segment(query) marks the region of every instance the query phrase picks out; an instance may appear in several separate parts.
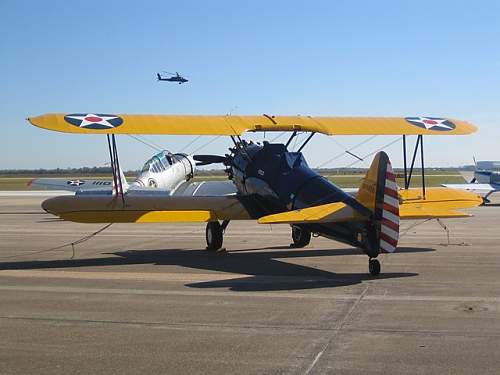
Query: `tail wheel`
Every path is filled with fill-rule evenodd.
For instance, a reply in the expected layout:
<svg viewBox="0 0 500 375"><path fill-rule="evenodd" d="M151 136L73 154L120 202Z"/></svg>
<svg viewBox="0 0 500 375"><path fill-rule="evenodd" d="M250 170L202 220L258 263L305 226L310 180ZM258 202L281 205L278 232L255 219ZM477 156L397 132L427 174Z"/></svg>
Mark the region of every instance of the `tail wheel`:
<svg viewBox="0 0 500 375"><path fill-rule="evenodd" d="M376 259L370 259L369 262L369 271L372 276L377 276L380 274L381 268L380 262Z"/></svg>
<svg viewBox="0 0 500 375"><path fill-rule="evenodd" d="M207 250L216 251L222 248L223 240L223 229L221 225L217 220L212 222L208 222L206 228L206 236Z"/></svg>
<svg viewBox="0 0 500 375"><path fill-rule="evenodd" d="M311 236L311 232L308 230L304 228L297 226L292 226L292 238L293 242L290 247L298 248L302 248L306 246L310 243Z"/></svg>

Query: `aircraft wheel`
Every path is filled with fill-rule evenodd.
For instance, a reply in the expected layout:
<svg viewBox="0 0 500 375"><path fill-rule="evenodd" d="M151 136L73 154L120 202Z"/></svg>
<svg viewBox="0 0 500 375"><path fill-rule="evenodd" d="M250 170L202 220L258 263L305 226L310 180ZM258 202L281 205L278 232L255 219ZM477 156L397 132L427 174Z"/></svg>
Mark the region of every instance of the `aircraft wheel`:
<svg viewBox="0 0 500 375"><path fill-rule="evenodd" d="M302 228L298 226L292 226L292 238L293 242L290 247L298 248L302 248L306 246L310 243L311 236L311 232L308 230L304 228Z"/></svg>
<svg viewBox="0 0 500 375"><path fill-rule="evenodd" d="M380 274L381 268L380 262L376 259L370 259L369 262L369 271L372 276L377 276Z"/></svg>
<svg viewBox="0 0 500 375"><path fill-rule="evenodd" d="M208 222L206 226L206 238L207 248L205 249L212 251L216 251L222 248L223 240L223 228L217 220L212 222Z"/></svg>

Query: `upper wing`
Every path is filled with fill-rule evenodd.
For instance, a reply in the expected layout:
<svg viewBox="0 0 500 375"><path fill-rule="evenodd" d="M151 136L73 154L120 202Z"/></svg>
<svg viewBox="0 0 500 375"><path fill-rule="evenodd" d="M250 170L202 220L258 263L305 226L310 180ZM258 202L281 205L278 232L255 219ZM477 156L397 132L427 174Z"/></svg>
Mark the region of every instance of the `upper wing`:
<svg viewBox="0 0 500 375"><path fill-rule="evenodd" d="M475 126L465 121L430 117L410 117L402 118L380 117L323 117L301 116L216 116L194 115L133 115L121 114L117 115L84 113L62 114L45 114L40 116L28 118L29 122L38 127L61 132L76 133L153 134L190 135L239 135L249 131L305 131L322 133L328 135L397 135L401 134L414 135L420 134L427 135L452 135L473 133L477 130Z"/></svg>

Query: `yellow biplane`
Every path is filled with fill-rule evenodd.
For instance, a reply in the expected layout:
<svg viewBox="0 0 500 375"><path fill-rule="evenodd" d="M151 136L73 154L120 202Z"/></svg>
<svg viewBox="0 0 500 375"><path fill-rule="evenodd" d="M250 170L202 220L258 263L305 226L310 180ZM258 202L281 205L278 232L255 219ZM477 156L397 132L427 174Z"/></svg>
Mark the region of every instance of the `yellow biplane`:
<svg viewBox="0 0 500 375"><path fill-rule="evenodd" d="M231 220L256 220L262 224L291 224L293 245L297 247L306 246L314 234L337 240L362 249L369 256L369 270L372 275L380 274L380 264L376 258L381 252L394 252L398 244L400 219L455 218L469 216L460 210L480 205L482 201L476 194L444 188L425 188L423 135L461 135L476 132L476 127L464 121L431 117L385 118L286 116L270 116L119 115L87 113L68 114L47 114L27 119L35 126L59 132L107 135L113 173L113 190L78 192L73 196L62 196L45 200L42 205L46 211L66 220L85 223L176 222L207 222L206 231L207 249L216 251L222 247L224 231ZM226 155L193 155L199 166L218 162L225 166L228 180L223 182L204 182L180 181L176 188L170 191L146 190L137 191L124 189L120 173L115 134L225 135L231 137L234 145ZM344 191L309 167L301 152L316 132L328 135L403 135L405 187L401 189L397 186L395 176L387 154L382 152L377 153L358 191L352 194ZM248 142L239 138L244 132L290 131L291 135L286 144ZM409 188L418 149L420 149L423 188ZM298 132L309 132L309 136L295 153L287 148ZM410 168L407 164L406 139L408 135L416 135L417 139Z"/></svg>

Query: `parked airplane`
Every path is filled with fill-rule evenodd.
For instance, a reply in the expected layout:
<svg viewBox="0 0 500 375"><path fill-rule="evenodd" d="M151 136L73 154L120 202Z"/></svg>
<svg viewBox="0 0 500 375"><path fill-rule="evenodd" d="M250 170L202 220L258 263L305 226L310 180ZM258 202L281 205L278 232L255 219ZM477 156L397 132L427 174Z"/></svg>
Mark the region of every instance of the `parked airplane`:
<svg viewBox="0 0 500 375"><path fill-rule="evenodd" d="M354 118L298 116L212 116L156 115L48 114L27 119L35 126L55 131L90 134L101 133L107 134L116 192L112 196L88 193L72 196L59 196L44 201L41 206L48 212L70 221L89 223L134 222L207 222L206 233L207 250L219 250L222 246L224 233L231 220L256 220L260 223L291 225L293 242L298 247L307 246L313 233L362 249L369 258L369 273L375 275L380 274L380 264L377 258L380 253L395 251L398 243L400 219L456 218L470 216L458 210L479 205L482 199L473 193L444 188L409 188L418 147L423 167L423 136L468 134L476 131L476 127L464 121L424 117L390 118ZM114 134L133 134L229 135L234 144L226 155L200 155L192 157L201 164L222 163L229 178L214 189L200 190L208 182L192 183L170 194L154 194L154 189L136 194L133 190L123 191ZM316 133L332 135L402 134L405 165L405 190L398 189L389 158L386 153L380 152L376 155L357 193L349 194L310 168L301 151ZM257 144L243 140L239 137L246 131L293 131L286 144L270 143ZM409 172L406 163L406 139L407 135L418 135ZM299 131L311 133L296 152L289 151L288 146Z"/></svg>
<svg viewBox="0 0 500 375"><path fill-rule="evenodd" d="M444 184L441 186L468 191L481 195L483 199L483 204L490 203L488 198L492 193L500 191L500 161L477 161L475 164L474 177L469 183L463 184Z"/></svg>
<svg viewBox="0 0 500 375"><path fill-rule="evenodd" d="M138 175L132 183L128 184L123 173L119 167L120 180L125 191L132 190L144 190L144 188L156 188L165 191L173 192L184 182L189 181L193 178L196 168L195 162L191 156L181 153L173 154L167 151L161 151L146 162ZM114 185L114 180L90 179L67 179L39 178L31 181L29 186L60 190L67 190L80 193L91 190L94 194L98 190L111 193Z"/></svg>

